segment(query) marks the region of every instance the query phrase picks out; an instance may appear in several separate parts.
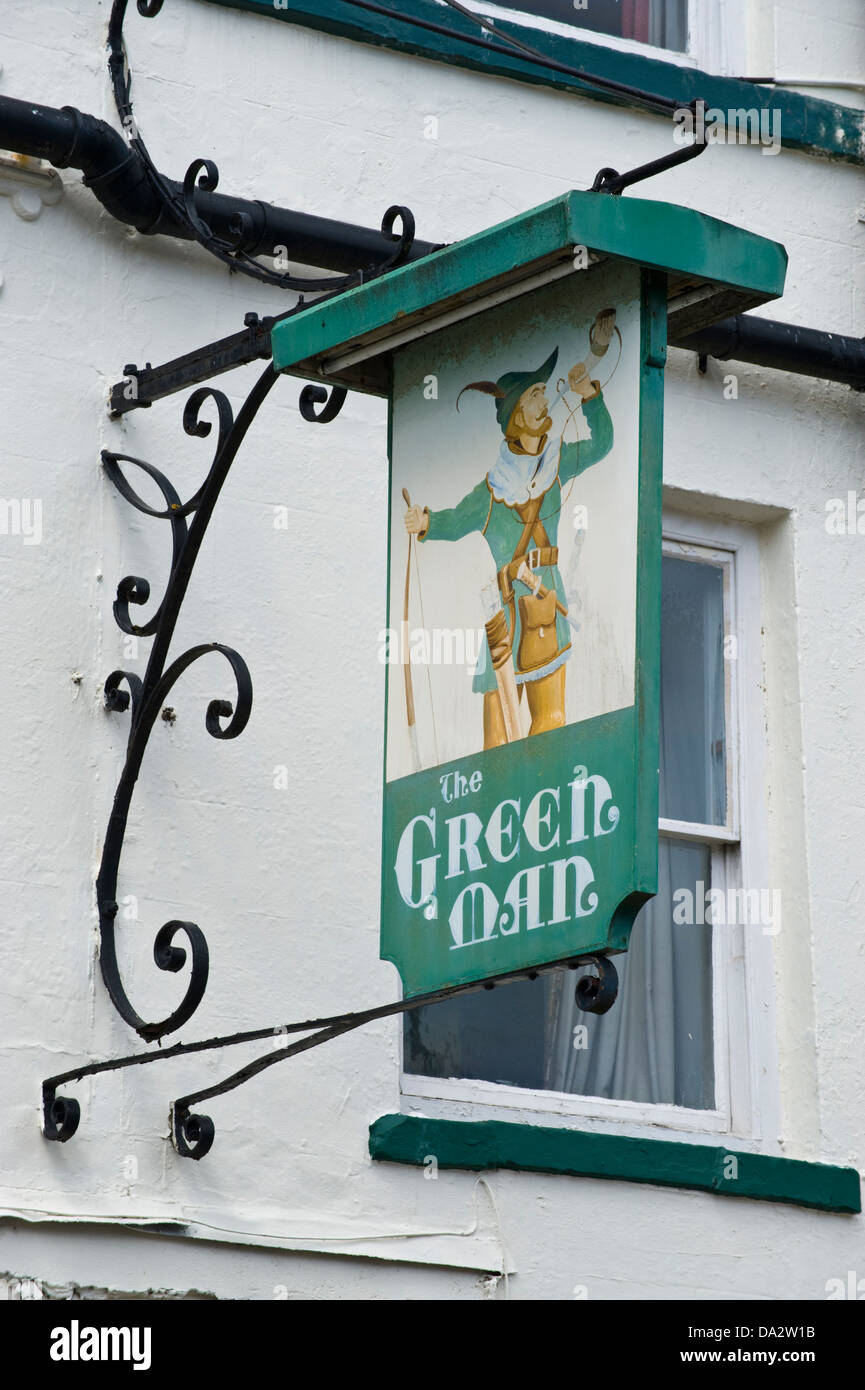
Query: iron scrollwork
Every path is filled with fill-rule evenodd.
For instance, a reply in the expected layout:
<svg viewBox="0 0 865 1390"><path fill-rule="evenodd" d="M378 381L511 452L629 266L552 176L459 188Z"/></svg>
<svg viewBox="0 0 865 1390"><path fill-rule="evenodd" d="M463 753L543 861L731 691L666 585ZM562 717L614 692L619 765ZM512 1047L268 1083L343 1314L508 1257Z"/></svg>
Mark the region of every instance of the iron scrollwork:
<svg viewBox="0 0 865 1390"><path fill-rule="evenodd" d="M410 1010L465 994L504 985L519 977L533 980L559 967L547 964L515 976L497 978L480 984L450 986L427 995L399 1001L372 1009L275 1029L274 1035L315 1028L306 1037L258 1057L223 1080L173 1101L170 1108L170 1131L172 1142L179 1156L199 1160L209 1152L215 1138L215 1126L210 1116L192 1110L193 1106L222 1095L246 1083L270 1067L342 1035L375 1019L402 1014ZM569 968L582 971L586 966L597 971L596 976L581 974L576 986L576 1004L584 1012L599 1014L607 1013L617 998L618 975L610 956L599 954L567 963Z"/></svg>
<svg viewBox="0 0 865 1390"><path fill-rule="evenodd" d="M50 1086L43 1086L43 1106L42 1127L45 1138L53 1141L65 1143L76 1133L80 1119L80 1106L78 1101L73 1098L56 1096L54 1088Z"/></svg>
<svg viewBox="0 0 865 1390"><path fill-rule="evenodd" d="M131 610L149 601L151 590L148 580L133 574L120 580L114 605L115 621L124 633L155 638L144 677L120 668L111 672L104 684L104 706L115 713L130 710L130 729L125 762L114 798L96 884L100 929L100 965L108 993L121 1016L144 1040L153 1041L179 1028L196 1010L207 986L209 956L206 938L196 922L173 920L159 928L152 953L158 969L178 973L190 959L191 971L183 999L169 1015L154 1021L145 1020L134 1008L121 979L116 950L117 881L127 822L134 789L152 729L172 687L191 664L215 652L226 659L234 676L235 700L215 699L208 704L205 723L208 733L217 740L232 739L242 733L250 717L253 695L251 676L243 659L233 648L217 642L194 645L166 667L167 655L191 573L216 501L240 446L258 410L278 377L269 363L235 419L225 394L204 386L191 394L183 412L183 428L190 436L207 437L213 425L200 414L207 401L216 404L218 435L213 460L203 485L184 503L170 482L155 466L134 457L106 450L102 456L106 473L125 500L144 514L170 523L172 534L172 563L167 587L155 612L146 622L133 622ZM122 467L124 463L144 471L158 486L166 505L160 509L147 504L133 487ZM46 1110L46 1135L56 1138L70 1136L51 1133ZM63 1117L56 1111L53 1127L60 1128ZM186 946L174 944L177 936L186 936ZM55 1111L60 1102L52 1098Z"/></svg>
<svg viewBox="0 0 865 1390"><path fill-rule="evenodd" d="M328 423L335 418L341 409L347 394L346 388L334 385L329 393L326 387L316 384L308 384L302 389L299 399L299 408L303 419L308 422L321 424ZM315 409L319 405L323 406L321 410Z"/></svg>
<svg viewBox="0 0 865 1390"><path fill-rule="evenodd" d="M593 957L587 962L597 970L597 975L582 975L577 982L575 992L575 1000L578 1007L585 1012L600 1014L608 1012L615 1002L618 994L618 974L613 961L607 956L599 955Z"/></svg>

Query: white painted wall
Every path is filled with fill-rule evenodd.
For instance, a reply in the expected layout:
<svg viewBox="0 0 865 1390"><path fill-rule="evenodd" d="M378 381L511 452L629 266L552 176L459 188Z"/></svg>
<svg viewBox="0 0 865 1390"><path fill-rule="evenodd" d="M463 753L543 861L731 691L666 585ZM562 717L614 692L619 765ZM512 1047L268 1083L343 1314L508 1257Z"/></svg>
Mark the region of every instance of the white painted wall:
<svg viewBox="0 0 865 1390"><path fill-rule="evenodd" d="M4 1120L0 1133L0 1271L120 1289L199 1289L227 1297L481 1298L490 1294L478 1271L511 1267L511 1298L569 1298L578 1283L594 1298L824 1298L826 1281L863 1267L862 1219L635 1185L510 1173L476 1176L372 1164L366 1152L369 1122L399 1108L399 1023L387 1019L278 1068L208 1106L218 1129L213 1151L200 1165L179 1159L167 1139L167 1102L251 1060L258 1045L161 1064L80 1084L81 1130L67 1146L46 1144L37 1128L40 1079L84 1059L133 1051L137 1041L115 1014L99 977L92 883L128 723L102 710L101 681L124 657L110 606L121 575L146 574L158 597L170 548L163 526L135 515L100 474L102 446L151 459L189 496L205 471L209 445L181 432L181 398L110 424L103 396L126 362L162 361L240 326L244 311L275 312L285 297L229 274L197 249L121 229L67 171L64 199L27 223L0 197L0 494L43 501L43 543L0 535L2 589L0 1023ZM183 986L151 965L153 935L172 916L197 920L211 945L211 986L184 1039L380 1003L397 995L395 971L377 958L383 673L376 656L385 598L385 404L353 395L336 422L321 430L299 418L297 382L279 382L238 459L212 524L179 625L175 651L206 639L236 644L254 673L254 717L239 741L215 744L203 730L207 700L233 693L219 658L197 665L173 692L177 723L155 728L134 805L119 891L138 896L139 918L124 934L125 974L138 1009L164 1012ZM773 879L785 892L784 930L774 943L782 1112L781 1153L865 1167L864 1084L858 1047L865 982L862 904L865 538L826 535L825 502L863 485L863 398L830 384L714 362L702 379L691 356L673 350L667 375L665 478L678 507L758 523L763 556L769 848ZM591 179L599 166L629 167L666 151L660 120L355 44L191 0L174 0L156 21L128 20L138 121L160 166L178 177L195 155L217 157L224 190L372 225L392 201L411 205L422 237L452 241ZM640 196L676 200L784 242L790 254L788 291L768 315L842 333L863 332L862 170L803 155L721 147L641 188ZM108 2L86 6L7 0L0 16L0 91L110 116L103 47ZM861 61L865 22L852 2L837 15ZM185 1223L191 1238L134 1234L117 1223ZM247 368L219 382L238 405L256 374ZM773 6L776 33L797 22L794 5ZM738 373L739 401L723 400L722 375ZM290 766L291 790L273 789L277 765ZM289 531L273 529L276 505L289 506ZM427 115L439 117L439 140L423 139Z"/></svg>

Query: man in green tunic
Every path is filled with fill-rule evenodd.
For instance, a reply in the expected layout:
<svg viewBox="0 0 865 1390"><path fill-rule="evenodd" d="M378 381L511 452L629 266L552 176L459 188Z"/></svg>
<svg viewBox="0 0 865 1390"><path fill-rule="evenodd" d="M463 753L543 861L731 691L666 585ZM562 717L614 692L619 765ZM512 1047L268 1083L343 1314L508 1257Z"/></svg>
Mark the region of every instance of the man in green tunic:
<svg viewBox="0 0 865 1390"><path fill-rule="evenodd" d="M584 362L577 363L568 374L568 385L579 397L591 438L569 443L548 437L552 426L546 388L558 358L558 347L537 371L506 373L495 382L477 382L463 389L481 390L495 398L497 419L504 436L497 459L482 481L453 508L435 511L417 505L405 513L405 529L422 541L456 541L475 531L483 534L497 569L498 587L507 616L514 673L520 697L525 686L533 735L565 724L565 664L572 651L565 590L558 566L557 537L563 487L608 453L613 443L613 427L598 381L591 381ZM508 740L489 644L484 641L473 682L473 690L484 694L484 748L495 747ZM616 324L613 309L599 315L592 327L591 348L596 359L605 353ZM534 589L517 577L527 563L535 582Z"/></svg>

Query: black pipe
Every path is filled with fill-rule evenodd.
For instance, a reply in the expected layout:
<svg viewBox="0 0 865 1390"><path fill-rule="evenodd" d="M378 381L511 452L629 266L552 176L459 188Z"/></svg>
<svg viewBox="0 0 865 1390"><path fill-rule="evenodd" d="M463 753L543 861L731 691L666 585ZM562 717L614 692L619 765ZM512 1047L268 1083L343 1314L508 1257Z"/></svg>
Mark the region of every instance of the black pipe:
<svg viewBox="0 0 865 1390"><path fill-rule="evenodd" d="M103 121L69 106L57 109L0 95L0 147L44 159L59 168L75 167L84 173L84 182L113 216L147 234L163 234L190 240L191 231L166 209L149 179L141 160L117 131ZM275 207L259 200L252 201L200 191L197 205L215 233L236 242L239 212L246 215L245 230L240 248L253 255L271 255L284 246L287 260L344 273L390 258L394 243L373 229ZM733 316L685 337L671 339L671 344L723 360L733 359L846 384L858 390L865 390L865 341L747 315ZM413 261L437 249L437 245L415 240L408 257ZM172 190L181 193L181 184L170 180Z"/></svg>
<svg viewBox="0 0 865 1390"><path fill-rule="evenodd" d="M738 315L723 319L690 335L670 339L672 345L722 360L731 359L842 383L859 390L865 390L865 339L841 335L748 315Z"/></svg>
<svg viewBox="0 0 865 1390"><path fill-rule="evenodd" d="M84 182L112 216L146 234L163 234L186 240L194 239L189 228L164 207L138 155L110 125L69 105L59 109L0 95L0 147L43 159L58 168L78 168L84 175ZM217 237L224 237L249 255L272 255L282 250L286 260L346 274L388 260L393 254L394 242L374 229L276 207L264 202L199 191L196 206ZM417 260L438 248L436 244L415 240L406 259ZM182 184L167 179L172 191L182 197ZM244 214L242 239L238 240L238 214Z"/></svg>

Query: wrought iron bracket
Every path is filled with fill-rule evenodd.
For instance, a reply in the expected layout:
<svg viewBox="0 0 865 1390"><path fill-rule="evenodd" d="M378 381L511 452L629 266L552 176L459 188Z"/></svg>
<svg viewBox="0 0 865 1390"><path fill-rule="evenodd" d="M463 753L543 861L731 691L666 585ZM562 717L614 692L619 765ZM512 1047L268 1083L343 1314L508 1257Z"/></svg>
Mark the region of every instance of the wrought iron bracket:
<svg viewBox="0 0 865 1390"><path fill-rule="evenodd" d="M235 418L226 394L210 386L197 386L186 401L181 422L187 435L205 439L214 427L202 414L206 406L215 407L217 436L210 468L201 487L185 502L164 473L144 459L107 449L102 452L103 467L116 489L135 510L171 526L172 552L169 580L155 612L146 620L136 622L132 612L151 600L151 584L144 576L128 575L120 580L113 608L116 624L126 634L154 639L144 676L124 669L113 669L104 682L104 706L110 712L131 714L127 750L106 832L96 886L100 936L100 966L107 990L120 1016L146 1041L159 1039L186 1023L200 1004L209 978L209 952L205 935L195 922L173 919L158 929L152 951L157 968L174 973L191 964L184 998L170 1014L158 1019L144 1019L132 1003L121 978L116 947L117 883L128 818L134 791L152 729L172 688L188 667L207 655L218 654L228 662L234 679L235 699L216 698L207 705L206 730L217 740L232 739L244 732L252 707L253 691L250 673L240 653L219 642L200 643L166 664L179 613L210 518L239 448L278 375L269 361ZM270 330L274 321L247 314L245 331L153 371L149 367L144 385L154 400L208 375L270 354ZM347 396L345 388L309 384L300 393L299 407L303 419L322 425L336 418ZM52 1099L45 1111L44 1128L47 1138L68 1138L78 1120ZM143 501L126 470L138 469L155 482L165 503L161 509ZM135 404L149 404L139 393Z"/></svg>
<svg viewBox="0 0 865 1390"><path fill-rule="evenodd" d="M190 665L208 655L219 654L229 663L235 682L235 700L215 699L208 704L205 722L208 733L217 740L233 739L243 732L251 713L253 693L250 674L242 657L233 649L216 641L194 645L167 666L167 658L179 613L210 518L232 463L260 407L278 378L271 364L266 366L235 419L226 395L214 389L200 386L187 400L182 423L188 436L207 437L213 425L202 417L202 408L209 403L217 407L217 442L207 478L194 495L184 503L167 477L149 462L105 449L101 457L107 474L124 499L145 515L168 522L172 536L172 562L167 588L153 616L136 624L131 610L148 602L152 590L148 579L132 574L120 580L114 605L114 618L123 633L154 639L144 677L122 669L113 670L104 683L105 709L115 713L130 711L130 729L125 759L107 828L96 886L100 933L100 965L107 990L121 1017L145 1040L155 1040L183 1025L193 1014L206 990L210 958L205 937L196 922L169 920L157 932L153 949L154 963L163 971L178 972L187 962L187 949L174 943L179 934L185 936L191 959L191 972L184 997L174 1012L158 1020L145 1020L134 1007L122 982L117 958L115 934L118 873L132 797L152 728L173 686ZM166 506L158 509L145 502L128 479L123 464L142 470L157 484Z"/></svg>
<svg viewBox="0 0 865 1390"><path fill-rule="evenodd" d="M307 306L302 299L289 314L262 318L252 311L244 316L245 329L204 346L155 368L148 363L143 369L129 363L124 369L124 379L110 387L108 402L109 417L116 420L133 410L150 407L154 402L243 365L271 358L271 330L276 323ZM339 412L348 392L337 386L330 393L325 386L311 383L301 391L299 406L302 417L308 422L329 423ZM325 409L316 412L314 406L327 401Z"/></svg>
<svg viewBox="0 0 865 1390"><path fill-rule="evenodd" d="M150 407L154 402L243 365L259 360L268 360L272 357L270 335L274 324L290 314L260 318L257 313L251 312L244 316L244 329L196 349L155 368L148 363L140 369L135 363L124 366L124 379L109 388L108 409L111 419L117 419L133 410ZM293 312L305 305L302 299Z"/></svg>
<svg viewBox="0 0 865 1390"><path fill-rule="evenodd" d="M135 1010L121 978L116 949L117 882L129 810L151 731L172 687L191 664L214 652L227 659L234 677L236 700L212 699L206 710L206 729L216 740L238 737L250 717L253 696L251 676L240 654L219 642L197 644L166 666L169 647L204 534L232 464L259 409L278 378L269 362L235 418L226 395L211 387L197 386L185 403L182 420L187 435L207 438L214 426L201 415L206 404L216 408L217 441L204 484L184 503L168 478L147 460L106 449L101 456L107 475L122 497L143 514L169 523L172 537L171 572L162 599L149 619L136 623L131 611L149 602L152 587L145 577L130 574L119 581L113 612L119 628L127 634L155 638L144 676L120 668L111 672L104 683L104 707L110 712L131 714L127 751L108 824L96 886L100 933L100 964L105 985L120 1016L147 1042L160 1039L190 1020L206 992L210 952L203 932L195 922L173 919L158 929L152 951L157 968L178 973L191 960L185 996L170 1015L148 1021ZM77 1100L58 1094L58 1087L91 1075L275 1035L306 1031L310 1036L258 1058L215 1085L176 1099L170 1109L170 1136L179 1156L200 1159L210 1150L215 1132L212 1120L192 1107L241 1085L269 1067L371 1021L465 993L539 975L558 966L547 966L477 984L459 986L357 1013L256 1030L92 1064L46 1079L42 1089L42 1132L47 1140L66 1143L77 1131L81 1110ZM261 354L273 323L248 314L245 332L152 371L147 384L154 399L174 392L210 366L220 371ZM569 968L595 967L598 976L578 980L575 1000L582 1010L600 1013L611 1007L617 988L615 967L602 956L567 961ZM303 419L325 424L339 413L348 392L311 383L302 389L299 404ZM141 470L156 483L166 506L160 509L145 502L128 477L124 466ZM174 944L179 935L186 937L186 947Z"/></svg>

